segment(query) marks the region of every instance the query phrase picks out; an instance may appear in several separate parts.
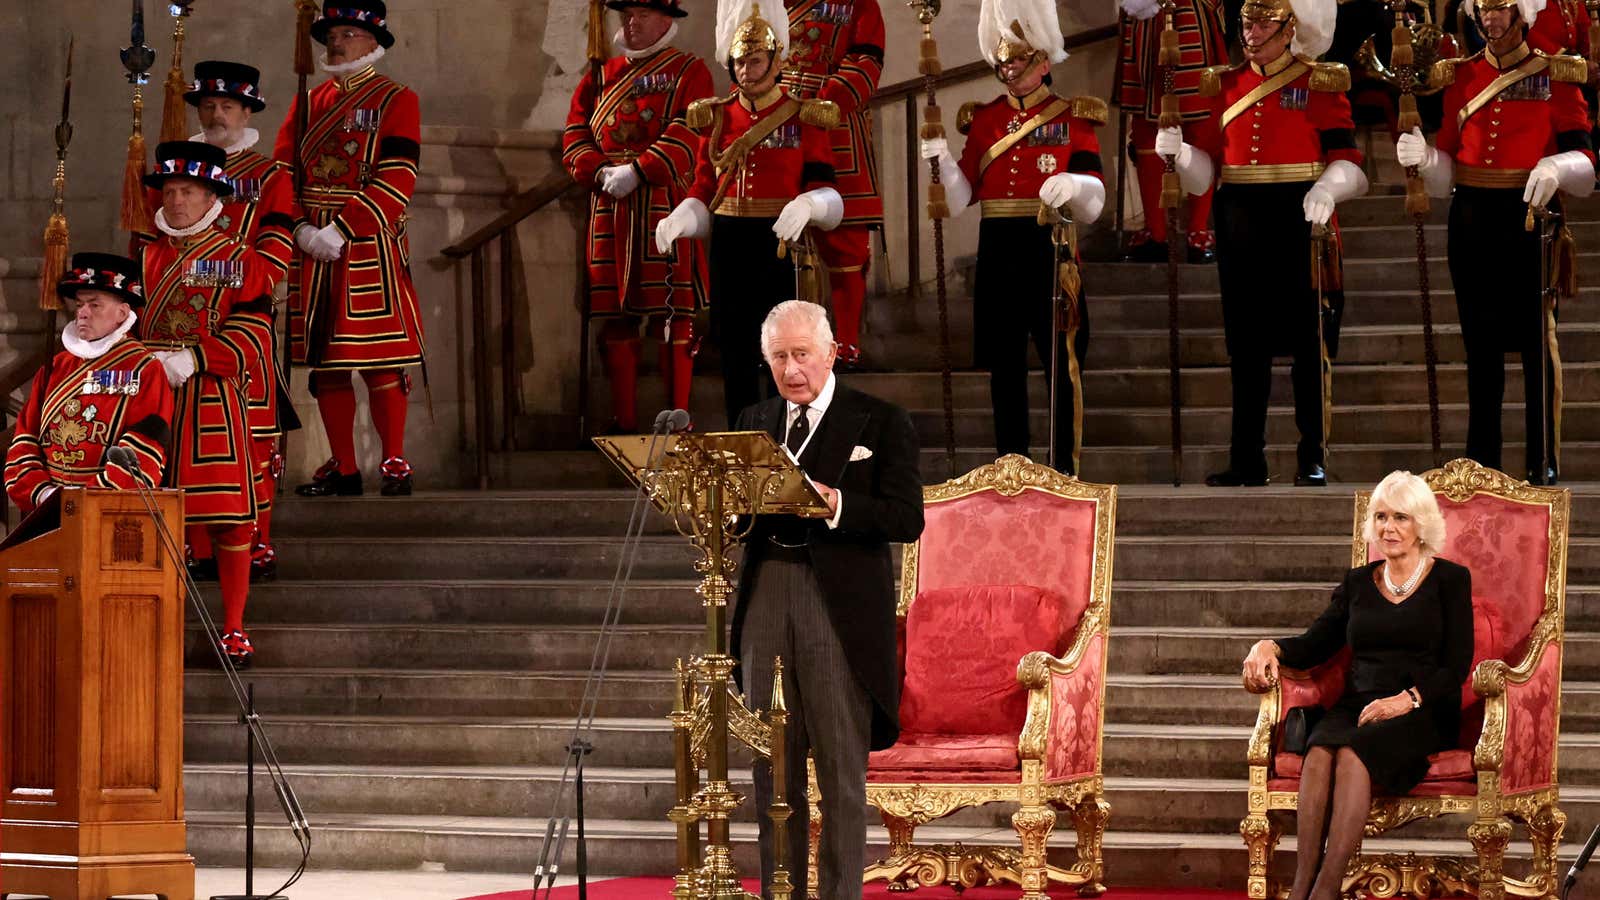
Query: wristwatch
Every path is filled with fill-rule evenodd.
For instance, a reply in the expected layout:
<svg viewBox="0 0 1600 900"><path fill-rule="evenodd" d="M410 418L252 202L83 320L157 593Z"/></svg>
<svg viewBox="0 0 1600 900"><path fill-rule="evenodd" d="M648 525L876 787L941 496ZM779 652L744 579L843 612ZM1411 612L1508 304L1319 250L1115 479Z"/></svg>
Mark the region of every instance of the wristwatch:
<svg viewBox="0 0 1600 900"><path fill-rule="evenodd" d="M1408 687L1405 692L1410 697L1412 709L1416 709L1420 708L1420 698L1415 688Z"/></svg>

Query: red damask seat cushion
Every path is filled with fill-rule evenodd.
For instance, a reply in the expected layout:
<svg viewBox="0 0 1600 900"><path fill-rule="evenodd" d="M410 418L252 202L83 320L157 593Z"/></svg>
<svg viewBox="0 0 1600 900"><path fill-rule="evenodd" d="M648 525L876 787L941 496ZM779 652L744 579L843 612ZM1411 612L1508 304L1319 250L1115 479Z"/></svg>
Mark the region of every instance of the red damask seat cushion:
<svg viewBox="0 0 1600 900"><path fill-rule="evenodd" d="M1469 781L1474 781L1476 777L1471 750L1453 749L1429 755L1430 766L1421 784ZM1300 755L1286 752L1279 752L1274 759L1274 775L1280 779L1298 780L1304 759Z"/></svg>
<svg viewBox="0 0 1600 900"><path fill-rule="evenodd" d="M1083 612L1083 603L1071 603L1059 594L1027 585L977 585L939 588L917 594L906 619L904 676L900 712L904 732L939 735L1002 735L1009 740L1015 766L1015 742L1026 717L1027 692L1016 680L1017 663L1028 653L1042 650L1059 656Z"/></svg>
<svg viewBox="0 0 1600 900"><path fill-rule="evenodd" d="M1016 735L970 735L903 732L896 744L884 750L871 753L869 759L869 781L978 781L1015 780L1021 770Z"/></svg>

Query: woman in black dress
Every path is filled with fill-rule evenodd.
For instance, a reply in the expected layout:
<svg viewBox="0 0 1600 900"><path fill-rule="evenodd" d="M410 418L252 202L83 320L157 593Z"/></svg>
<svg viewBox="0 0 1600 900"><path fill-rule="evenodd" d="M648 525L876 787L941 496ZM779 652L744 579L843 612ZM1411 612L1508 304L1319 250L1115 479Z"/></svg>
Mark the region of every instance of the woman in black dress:
<svg viewBox="0 0 1600 900"><path fill-rule="evenodd" d="M1305 670L1324 663L1348 645L1352 656L1341 698L1312 729L1300 779L1296 830L1300 837L1296 873L1288 900L1337 900L1345 867L1361 838L1373 793L1405 795L1424 778L1430 754L1457 746L1462 686L1469 673L1474 647L1470 571L1437 556L1445 542L1444 521L1427 483L1408 472L1393 472L1374 489L1364 527L1365 540L1380 549L1384 559L1348 571L1322 615L1299 637L1256 643L1244 662L1244 680L1253 690L1264 691L1277 679L1279 665Z"/></svg>

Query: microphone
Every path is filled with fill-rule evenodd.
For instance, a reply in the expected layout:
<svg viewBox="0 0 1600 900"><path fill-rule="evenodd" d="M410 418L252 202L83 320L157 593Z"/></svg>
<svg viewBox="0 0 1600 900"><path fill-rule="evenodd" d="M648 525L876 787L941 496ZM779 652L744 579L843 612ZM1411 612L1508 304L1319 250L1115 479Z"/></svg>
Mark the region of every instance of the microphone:
<svg viewBox="0 0 1600 900"><path fill-rule="evenodd" d="M690 415L685 409L674 409L669 411L663 411L662 415L668 416L668 433L679 433L687 429L690 424Z"/></svg>
<svg viewBox="0 0 1600 900"><path fill-rule="evenodd" d="M1600 826L1596 826L1584 847L1567 874L1562 890L1563 897L1575 885L1579 875L1587 865L1600 843Z"/></svg>
<svg viewBox="0 0 1600 900"><path fill-rule="evenodd" d="M134 473L140 473L140 465L136 455L129 449L119 446L113 446L106 452L106 460Z"/></svg>
<svg viewBox="0 0 1600 900"><path fill-rule="evenodd" d="M662 409L655 418L652 430L652 434L660 434L672 419L674 411L670 409Z"/></svg>

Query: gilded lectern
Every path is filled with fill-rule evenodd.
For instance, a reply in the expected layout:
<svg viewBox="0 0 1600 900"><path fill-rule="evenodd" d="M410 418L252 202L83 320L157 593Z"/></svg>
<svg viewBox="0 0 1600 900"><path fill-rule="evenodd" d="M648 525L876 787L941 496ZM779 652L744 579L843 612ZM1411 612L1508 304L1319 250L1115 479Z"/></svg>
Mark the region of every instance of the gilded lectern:
<svg viewBox="0 0 1600 900"><path fill-rule="evenodd" d="M186 850L182 776L183 614L179 561L166 554L143 499L135 493L66 486L21 523L0 547L0 838L0 894L40 894L59 900L98 900L115 895L154 894L170 900L193 900L195 863ZM182 522L181 493L158 490L153 499L167 522Z"/></svg>
<svg viewBox="0 0 1600 900"><path fill-rule="evenodd" d="M773 900L790 900L789 868L804 861L784 860L785 832L792 809L783 793L785 767L783 734L788 722L781 685L782 662L778 661L772 706L764 718L746 707L729 680L735 663L728 651L727 600L733 591L734 564L728 552L748 534L756 514L783 514L813 517L828 516L828 506L785 450L766 432L715 433L595 438L596 444L646 495L700 554L694 568L703 576L698 591L706 611L705 652L678 666L674 708L669 718L674 727L676 802L668 817L677 825L678 870L673 895L678 900L746 900L738 874L732 865L729 835L730 815L745 799L731 789L728 776L728 739L731 734L758 756L771 758L775 797L766 813L773 821L776 863L771 892Z"/></svg>

